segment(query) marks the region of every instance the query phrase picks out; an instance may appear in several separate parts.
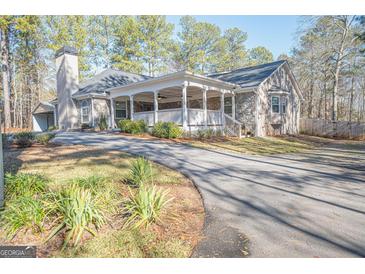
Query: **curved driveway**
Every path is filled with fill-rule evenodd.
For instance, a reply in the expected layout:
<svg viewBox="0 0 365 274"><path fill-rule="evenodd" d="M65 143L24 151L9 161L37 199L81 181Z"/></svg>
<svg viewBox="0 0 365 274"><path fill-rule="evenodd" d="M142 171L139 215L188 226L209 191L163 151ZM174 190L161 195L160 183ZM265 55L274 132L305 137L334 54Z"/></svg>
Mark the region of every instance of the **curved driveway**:
<svg viewBox="0 0 365 274"><path fill-rule="evenodd" d="M236 257L243 256L243 234L248 238L248 253L250 257L365 257L365 150L354 151L341 147L327 147L307 154L267 156L255 156L205 150L178 144L174 144L152 140L142 140L137 138L93 133L69 133L58 134L55 141L70 144L79 144L101 146L107 149L119 150L142 155L181 172L193 179L204 200L207 216L205 231L206 238L198 245L194 255L198 257Z"/></svg>

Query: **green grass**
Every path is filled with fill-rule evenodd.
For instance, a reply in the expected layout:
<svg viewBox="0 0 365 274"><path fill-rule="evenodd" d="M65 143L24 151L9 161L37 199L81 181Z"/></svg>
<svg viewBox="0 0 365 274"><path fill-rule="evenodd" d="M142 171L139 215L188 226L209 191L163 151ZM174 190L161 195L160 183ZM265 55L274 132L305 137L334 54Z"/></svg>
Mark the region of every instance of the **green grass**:
<svg viewBox="0 0 365 274"><path fill-rule="evenodd" d="M41 194L45 192L48 184L49 184L49 180L45 177L39 174L20 173L13 175L9 173L5 175L5 196L7 201L14 199L18 197L30 197Z"/></svg>
<svg viewBox="0 0 365 274"><path fill-rule="evenodd" d="M253 137L251 138L221 138L201 140L193 140L189 142L192 146L209 149L218 150L225 150L237 152L245 154L249 154L266 155L275 154L292 153L301 152L313 148L312 145L301 141L276 137L267 137L263 138L257 137Z"/></svg>

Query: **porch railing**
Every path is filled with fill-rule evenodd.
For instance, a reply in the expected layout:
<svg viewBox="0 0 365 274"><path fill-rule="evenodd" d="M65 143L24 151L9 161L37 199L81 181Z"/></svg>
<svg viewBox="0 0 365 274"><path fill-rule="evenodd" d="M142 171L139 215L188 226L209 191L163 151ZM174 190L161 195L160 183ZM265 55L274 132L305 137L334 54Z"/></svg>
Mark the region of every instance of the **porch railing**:
<svg viewBox="0 0 365 274"><path fill-rule="evenodd" d="M207 126L223 126L225 130L228 135L233 136L241 137L241 132L242 124L230 116L226 114L222 115L221 111L213 110L207 110ZM174 122L182 126L182 109L167 109L165 110L158 110L158 121L167 122ZM188 122L189 126L204 126L204 110L196 109L188 109ZM147 112L137 112L133 114L134 120L144 120L149 127L152 127L154 124L154 111L149 111Z"/></svg>
<svg viewBox="0 0 365 274"><path fill-rule="evenodd" d="M223 125L222 115L221 111L213 110L207 110L207 124L210 125Z"/></svg>
<svg viewBox="0 0 365 274"><path fill-rule="evenodd" d="M224 119L225 129L229 135L234 136L241 138L242 136L241 130L242 128L242 123L239 122L232 117L226 114L224 114Z"/></svg>
<svg viewBox="0 0 365 274"><path fill-rule="evenodd" d="M174 122L179 125L182 125L182 109L166 109L164 110L159 110L158 113L158 121L167 122Z"/></svg>
<svg viewBox="0 0 365 274"><path fill-rule="evenodd" d="M153 111L149 111L147 112L135 112L133 115L133 119L136 120L144 120L148 127L155 125L154 124L154 113Z"/></svg>

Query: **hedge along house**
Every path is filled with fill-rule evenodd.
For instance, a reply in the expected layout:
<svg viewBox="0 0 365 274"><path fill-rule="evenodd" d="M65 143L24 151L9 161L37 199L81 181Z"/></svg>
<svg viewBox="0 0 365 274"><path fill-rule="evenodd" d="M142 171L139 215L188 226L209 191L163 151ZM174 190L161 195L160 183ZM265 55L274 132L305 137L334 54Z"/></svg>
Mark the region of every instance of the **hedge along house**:
<svg viewBox="0 0 365 274"><path fill-rule="evenodd" d="M175 122L188 132L192 132L202 129L224 130L227 135L238 136L248 132L256 136L260 136L298 133L301 92L286 61L279 61L252 67L241 68L233 71L207 75L200 75L185 71L176 72L157 77L152 77L111 69L107 69L80 84L78 80L78 68L77 53L75 49L70 47L64 47L56 52L57 86L57 99L51 102L54 107L54 121L59 128L65 130L76 129L84 125L92 127L97 127L101 118L106 118L110 129L116 128L121 119L144 120L150 128L158 121L169 122ZM40 129L35 123L34 129ZM33 116L38 115L35 111Z"/></svg>

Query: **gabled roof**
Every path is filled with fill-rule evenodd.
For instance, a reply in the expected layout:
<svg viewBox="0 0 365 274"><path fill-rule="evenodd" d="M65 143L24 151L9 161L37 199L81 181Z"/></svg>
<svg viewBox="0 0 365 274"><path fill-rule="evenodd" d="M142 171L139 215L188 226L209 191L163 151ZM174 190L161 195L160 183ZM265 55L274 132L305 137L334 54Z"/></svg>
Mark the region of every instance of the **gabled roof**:
<svg viewBox="0 0 365 274"><path fill-rule="evenodd" d="M238 85L242 88L247 88L256 87L262 83L266 79L277 69L284 63L287 61L282 60L274 62L255 66L247 67L240 68L232 71L207 75L207 76L224 81L233 83Z"/></svg>
<svg viewBox="0 0 365 274"><path fill-rule="evenodd" d="M109 68L96 75L89 79L81 83L78 91L72 95L75 97L90 94L90 93L103 94L106 90L110 88L122 86L132 83L143 81L151 78L149 76L131 73Z"/></svg>
<svg viewBox="0 0 365 274"><path fill-rule="evenodd" d="M52 104L48 102L40 101L36 106L33 111L33 114L40 113L46 113L53 112L54 110L54 105L52 105Z"/></svg>

